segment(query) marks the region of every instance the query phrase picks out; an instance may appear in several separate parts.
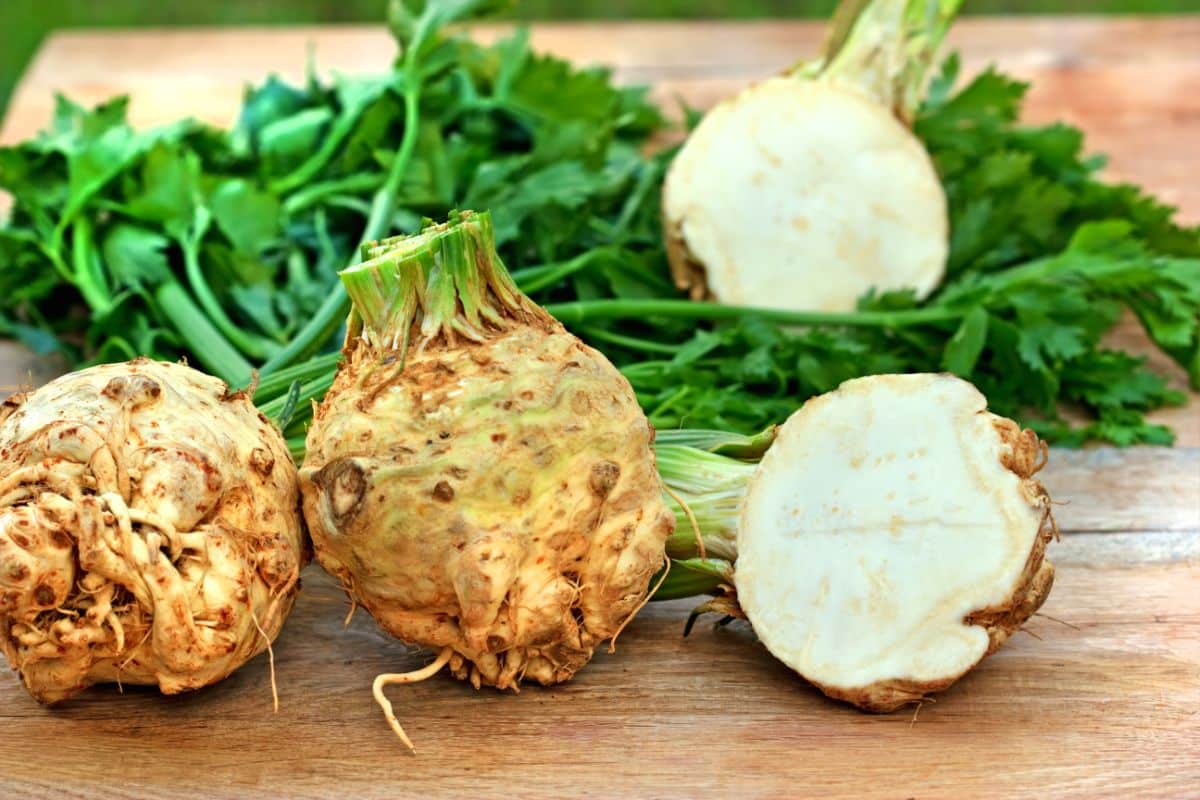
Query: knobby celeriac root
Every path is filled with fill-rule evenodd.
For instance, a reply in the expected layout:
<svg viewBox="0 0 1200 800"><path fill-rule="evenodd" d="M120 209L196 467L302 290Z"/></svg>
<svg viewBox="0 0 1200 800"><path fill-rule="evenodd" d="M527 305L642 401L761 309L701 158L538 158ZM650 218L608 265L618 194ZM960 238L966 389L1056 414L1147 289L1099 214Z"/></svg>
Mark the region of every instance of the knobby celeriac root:
<svg viewBox="0 0 1200 800"><path fill-rule="evenodd" d="M224 383L182 365L141 360L98 366L62 377L32 393L9 397L0 411L0 645L35 699L56 703L95 683L152 684L167 694L197 688L221 679L264 648L277 634L297 594L299 570L308 557L299 514L297 476L282 436L243 393L230 393Z"/></svg>
<svg viewBox="0 0 1200 800"><path fill-rule="evenodd" d="M626 379L598 352L588 347L516 290L495 253L486 215L467 213L400 246L393 264L384 245L376 259L342 275L356 307L336 380L314 416L301 475L304 509L318 559L387 632L405 641L452 654L446 664L452 674L473 684L516 690L524 678L551 685L569 679L590 660L597 644L613 637L646 599L649 581L665 561L664 544L675 523L664 503L651 449L652 431Z"/></svg>
<svg viewBox="0 0 1200 800"><path fill-rule="evenodd" d="M607 360L565 332L522 327L496 336L485 347L433 348L411 354L403 372L389 367L378 352L352 342L341 372L314 419L302 476L305 510L319 559L385 629L402 640L436 648L451 646L465 659L452 673L475 684L512 688L525 677L547 685L567 680L589 660L596 644L612 636L643 599L649 579L663 564L662 546L674 523L663 504L649 446L650 429L627 386L616 392Z"/></svg>

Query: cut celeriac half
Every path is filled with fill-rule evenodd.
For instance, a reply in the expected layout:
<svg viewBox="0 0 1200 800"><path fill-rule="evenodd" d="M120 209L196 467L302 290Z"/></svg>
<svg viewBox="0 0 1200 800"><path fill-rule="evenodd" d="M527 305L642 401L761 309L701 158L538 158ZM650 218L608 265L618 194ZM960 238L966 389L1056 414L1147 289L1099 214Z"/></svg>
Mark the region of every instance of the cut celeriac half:
<svg viewBox="0 0 1200 800"><path fill-rule="evenodd" d="M1044 463L1044 448L1033 433L987 411L985 398L971 384L950 375L878 375L846 382L834 392L809 401L780 427L756 470L746 479L746 463L729 459L721 489L726 497L738 484L746 486L736 524L702 517L709 551L735 557L726 581L737 598L717 608L726 612L740 608L770 652L827 694L872 711L888 711L949 686L999 646L1041 606L1053 582L1053 567L1042 555L1054 531L1047 492L1033 476ZM679 448L671 448L659 464L668 487L685 483ZM703 453L709 475L719 471L714 454ZM671 552L678 558L686 542L676 534ZM683 496L704 508L703 491ZM698 565L713 572L711 557Z"/></svg>
<svg viewBox="0 0 1200 800"><path fill-rule="evenodd" d="M849 311L868 290L912 289L919 298L931 293L943 277L948 248L948 225L945 193L927 152L908 127L926 71L960 0L876 0L844 3L835 20L825 56L750 87L712 109L693 132L671 165L663 187L664 228L672 271L678 285L697 298L711 297L725 303L787 310Z"/></svg>

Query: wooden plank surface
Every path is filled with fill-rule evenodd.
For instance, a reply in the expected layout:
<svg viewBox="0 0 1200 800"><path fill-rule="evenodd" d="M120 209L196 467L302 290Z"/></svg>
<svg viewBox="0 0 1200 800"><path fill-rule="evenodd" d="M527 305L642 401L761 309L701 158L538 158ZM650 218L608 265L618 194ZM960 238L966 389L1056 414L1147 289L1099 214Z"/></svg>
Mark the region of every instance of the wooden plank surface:
<svg viewBox="0 0 1200 800"><path fill-rule="evenodd" d="M343 598L327 578L309 570L301 601L275 647L282 711L273 717L266 663L261 657L222 683L196 694L165 699L145 690L98 689L59 710L43 711L6 681L0 688L0 714L7 736L0 760L7 796L95 797L102 786L106 795L166 798L188 794L216 798L262 793L291 797L729 797L880 797L1195 797L1200 744L1199 686L1200 564L1171 561L1145 564L1097 563L1085 552L1063 572L1044 612L1019 635L974 673L919 711L871 717L825 699L765 653L743 623L716 632L701 623L687 641L679 635L686 602L650 606L622 636L617 655L602 654L569 685L505 695L442 678L392 691L398 710L419 750L407 756L386 728L368 690L375 673L418 667L425 659L379 633L364 615L342 630ZM1080 535L1056 549L1085 551L1098 535Z"/></svg>
<svg viewBox="0 0 1200 800"><path fill-rule="evenodd" d="M717 631L701 624L686 642L679 634L689 603L652 604L623 634L617 656L601 655L569 685L511 695L474 690L443 677L392 694L421 752L410 758L396 745L369 695L375 673L416 667L428 658L382 636L362 613L343 631L344 600L335 585L314 567L305 572L305 590L276 647L282 711L271 716L266 658L261 656L224 683L191 695L166 699L146 690L95 689L56 711L39 708L12 678L0 680L0 717L7 735L0 753L0 796L230 797L266 793L298 797L492 796L797 797L1199 796L1200 784L1200 405L1159 415L1181 433L1176 449L1054 451L1045 476L1064 535L1048 552L1060 568L1056 586L1041 615L982 667L920 711L870 717L826 700L771 658L742 623ZM951 36L972 70L990 62L1034 81L1028 109L1030 120L1066 119L1085 128L1091 147L1111 153L1111 175L1140 182L1200 220L1200 18L1114 19L963 20ZM54 88L90 103L128 91L135 124L153 124L189 114L226 125L236 111L243 84L271 72L300 77L310 44L323 70L378 71L393 54L389 38L378 28L69 32L49 38L16 92L0 141L27 137L47 120ZM583 61L614 64L621 80L652 83L663 101L679 94L702 106L814 49L821 33L817 24L764 22L537 26L534 45ZM0 385L52 375L56 368L0 346ZM1133 324L1113 334L1116 345L1144 347ZM478 34L494 38L502 29L484 26Z"/></svg>

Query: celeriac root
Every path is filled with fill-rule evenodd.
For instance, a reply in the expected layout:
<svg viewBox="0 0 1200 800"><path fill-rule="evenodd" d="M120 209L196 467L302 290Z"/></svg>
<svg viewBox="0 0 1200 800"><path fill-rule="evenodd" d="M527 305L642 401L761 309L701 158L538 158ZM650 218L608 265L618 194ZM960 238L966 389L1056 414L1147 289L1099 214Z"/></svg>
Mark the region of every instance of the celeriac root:
<svg viewBox="0 0 1200 800"><path fill-rule="evenodd" d="M1045 461L1045 448L1033 433L987 411L985 398L970 384L951 375L882 375L848 381L835 391L809 401L787 421L750 482L738 535L734 579L739 604L769 651L827 694L872 711L889 711L948 687L998 647L1040 607L1052 586L1054 571L1043 550L1056 533L1047 492L1034 477Z"/></svg>
<svg viewBox="0 0 1200 800"><path fill-rule="evenodd" d="M0 409L0 594L0 645L36 699L53 704L99 681L158 685L165 694L192 689L217 681L266 647L278 632L294 599L299 573L307 554L299 517L296 474L282 436L242 393L230 393L223 382L183 366L140 359L123 364L102 365L61 377L33 393L9 398Z"/></svg>
<svg viewBox="0 0 1200 800"><path fill-rule="evenodd" d="M654 464L651 429L627 381L602 354L588 347L517 290L495 252L489 216L463 212L446 224L429 226L418 236L373 247L370 259L342 274L355 305L337 378L313 417L301 477L304 511L320 563L340 580L352 598L396 638L432 649L453 648L450 673L471 683L515 690L525 678L546 685L567 681L589 661L599 643L614 637L648 597L649 583L664 560L665 541L674 526Z"/></svg>
<svg viewBox="0 0 1200 800"><path fill-rule="evenodd" d="M911 289L919 299L930 294L943 277L949 247L947 203L935 166L910 125L926 70L959 3L955 0L847 0L841 4L823 57L798 64L782 75L756 83L711 109L689 136L672 163L663 184L662 216L667 256L677 285L696 299L711 297L724 303L786 310L851 311L866 292Z"/></svg>
<svg viewBox="0 0 1200 800"><path fill-rule="evenodd" d="M415 753L415 746L395 716L393 706L383 691L387 686L399 684L410 684L423 681L437 674L451 659L454 654L453 647L444 647L435 660L425 667L405 673L380 674L373 681L373 696L383 711L388 722L392 729L408 748L410 752Z"/></svg>

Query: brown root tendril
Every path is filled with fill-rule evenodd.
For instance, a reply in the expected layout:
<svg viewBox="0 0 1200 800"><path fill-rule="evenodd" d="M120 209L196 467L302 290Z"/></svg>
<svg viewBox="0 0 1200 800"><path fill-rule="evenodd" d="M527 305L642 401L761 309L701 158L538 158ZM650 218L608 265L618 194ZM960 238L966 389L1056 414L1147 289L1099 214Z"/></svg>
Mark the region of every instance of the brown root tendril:
<svg viewBox="0 0 1200 800"><path fill-rule="evenodd" d="M698 556L702 559L707 559L706 550L702 535L701 530L696 517L689 504L668 485L664 482L663 487L664 491L676 501L684 511L694 532L697 545Z"/></svg>
<svg viewBox="0 0 1200 800"><path fill-rule="evenodd" d="M623 630L650 600L653 596L664 583L669 573L672 562L670 558L665 558L663 571L658 581L652 589L648 591L639 603L621 623L616 631L610 639L609 653L612 654L616 652L616 640Z"/></svg>
<svg viewBox="0 0 1200 800"><path fill-rule="evenodd" d="M268 655L271 688L273 699L273 712L278 715L279 709L279 701L276 678L275 663L272 642L262 627L253 611L251 611L251 618L258 632L262 637L265 642Z"/></svg>
<svg viewBox="0 0 1200 800"><path fill-rule="evenodd" d="M373 695L376 702L382 709L391 728L411 752L415 754L415 746L404 730L395 715L392 703L388 699L383 691L387 686L395 684L410 684L423 681L437 674L451 659L454 654L453 648L447 646L442 649L436 659L425 667L405 673L386 673L378 675L373 682Z"/></svg>

